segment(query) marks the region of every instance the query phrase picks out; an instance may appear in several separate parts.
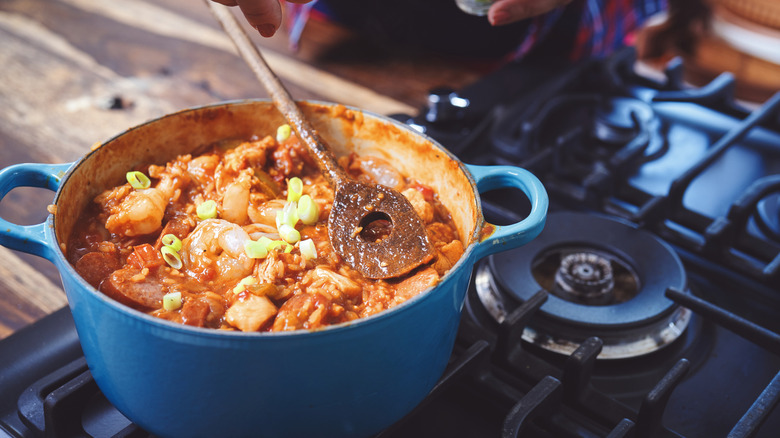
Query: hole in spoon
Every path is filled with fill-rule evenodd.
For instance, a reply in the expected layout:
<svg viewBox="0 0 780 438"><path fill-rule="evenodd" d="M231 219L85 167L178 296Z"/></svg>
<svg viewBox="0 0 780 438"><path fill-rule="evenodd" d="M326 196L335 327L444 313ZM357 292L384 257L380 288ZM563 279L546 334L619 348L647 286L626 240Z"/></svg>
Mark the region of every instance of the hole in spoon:
<svg viewBox="0 0 780 438"><path fill-rule="evenodd" d="M359 226L360 228L359 235L364 241L376 243L386 238L390 235L393 228L393 224L388 215L382 212L371 212L362 219Z"/></svg>

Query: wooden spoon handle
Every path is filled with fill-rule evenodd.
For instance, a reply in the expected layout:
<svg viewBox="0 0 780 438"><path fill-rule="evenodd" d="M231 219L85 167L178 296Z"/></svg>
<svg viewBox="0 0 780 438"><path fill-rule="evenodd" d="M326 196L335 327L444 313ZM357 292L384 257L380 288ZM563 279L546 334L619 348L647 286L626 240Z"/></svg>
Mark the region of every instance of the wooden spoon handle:
<svg viewBox="0 0 780 438"><path fill-rule="evenodd" d="M214 15L236 46L239 53L269 93L276 107L283 115L297 135L308 147L313 159L317 162L321 172L334 190L348 177L328 148L323 142L318 133L308 121L287 90L268 65L256 46L252 42L229 8L209 0L205 0Z"/></svg>

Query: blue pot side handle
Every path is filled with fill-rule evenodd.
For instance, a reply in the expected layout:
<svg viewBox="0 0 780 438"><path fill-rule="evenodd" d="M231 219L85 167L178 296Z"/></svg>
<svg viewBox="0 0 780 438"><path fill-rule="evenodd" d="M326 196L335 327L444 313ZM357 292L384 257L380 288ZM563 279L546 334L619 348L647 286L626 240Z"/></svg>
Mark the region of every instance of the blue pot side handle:
<svg viewBox="0 0 780 438"><path fill-rule="evenodd" d="M505 226L486 224L486 226L494 227L494 231L475 246L475 260L499 252L515 248L525 244L537 237L543 229L547 214L549 200L545 189L536 176L524 169L511 166L480 166L467 164L466 166L475 179L479 193L501 188L519 188L528 198L531 205L531 210L527 217L519 222Z"/></svg>
<svg viewBox="0 0 780 438"><path fill-rule="evenodd" d="M47 188L53 191L57 190L66 173L73 163L61 164L47 164L28 163L13 165L0 170L0 201L13 189L19 187L30 187ZM43 257L52 261L54 256L51 248L45 237L45 231L46 223L24 226L11 223L0 217L0 244L9 248Z"/></svg>

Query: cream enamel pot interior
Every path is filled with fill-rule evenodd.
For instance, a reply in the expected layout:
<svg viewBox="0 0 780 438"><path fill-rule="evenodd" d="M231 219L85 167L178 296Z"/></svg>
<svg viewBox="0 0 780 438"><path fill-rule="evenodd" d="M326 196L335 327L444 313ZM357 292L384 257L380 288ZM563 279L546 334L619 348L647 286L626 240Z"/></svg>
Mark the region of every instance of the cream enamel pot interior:
<svg viewBox="0 0 780 438"><path fill-rule="evenodd" d="M542 184L529 172L511 166L466 166L434 141L391 119L339 105L316 102L300 102L305 114L337 154L378 155L390 161L402 172L432 187L451 213L467 251L439 284L391 310L367 318L313 332L257 333L225 332L173 324L138 312L107 298L80 278L61 251L81 211L102 189L123 183L125 172L140 163L162 163L201 146L227 139L244 139L273 132L284 120L268 100L249 100L216 104L182 111L134 127L103 144L76 163L59 165L21 164L0 170L0 199L16 186L38 186L55 190L56 213L41 224L23 227L0 219L0 244L47 258L58 267L87 363L100 389L114 406L147 431L162 437L315 436L351 437L375 434L402 417L423 399L443 373L452 349L460 314L474 262L487 255L521 246L538 235L545 221L548 199ZM523 221L502 227L484 223L478 193L504 187L522 189L531 203L531 212Z"/></svg>

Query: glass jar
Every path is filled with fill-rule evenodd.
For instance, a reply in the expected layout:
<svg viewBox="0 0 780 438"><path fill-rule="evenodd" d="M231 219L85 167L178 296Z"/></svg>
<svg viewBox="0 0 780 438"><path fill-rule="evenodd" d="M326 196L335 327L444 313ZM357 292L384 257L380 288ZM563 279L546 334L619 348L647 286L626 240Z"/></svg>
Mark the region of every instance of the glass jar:
<svg viewBox="0 0 780 438"><path fill-rule="evenodd" d="M474 15L482 16L487 15L487 13L492 4L496 2L496 0L455 0L458 7L465 12Z"/></svg>

